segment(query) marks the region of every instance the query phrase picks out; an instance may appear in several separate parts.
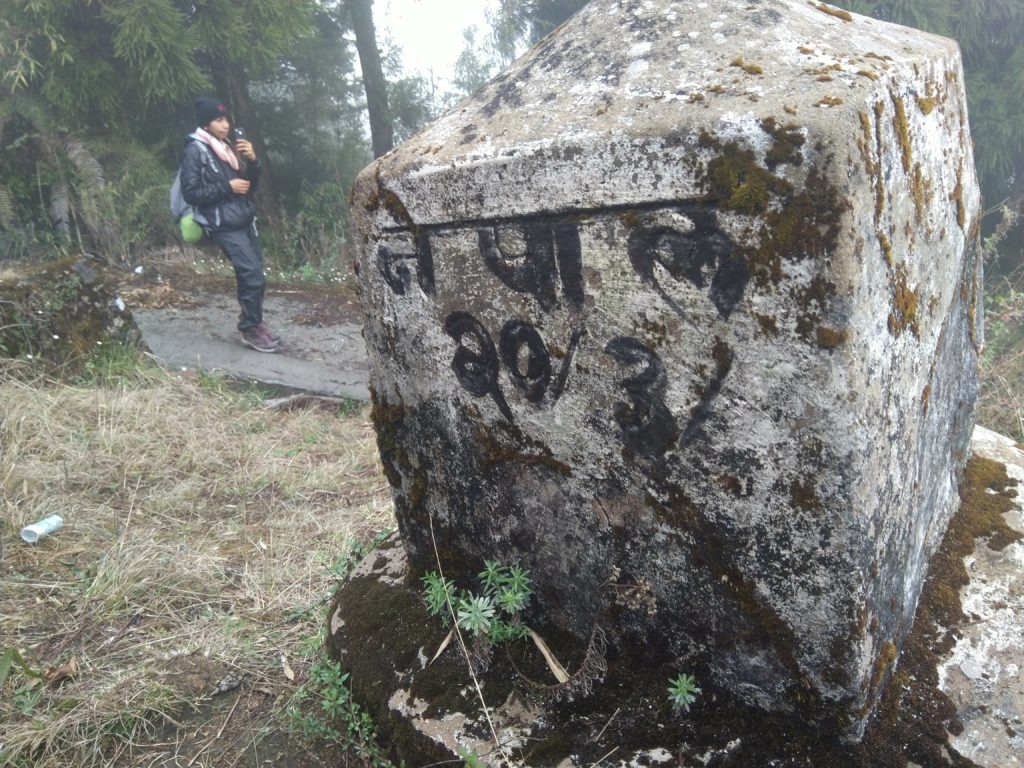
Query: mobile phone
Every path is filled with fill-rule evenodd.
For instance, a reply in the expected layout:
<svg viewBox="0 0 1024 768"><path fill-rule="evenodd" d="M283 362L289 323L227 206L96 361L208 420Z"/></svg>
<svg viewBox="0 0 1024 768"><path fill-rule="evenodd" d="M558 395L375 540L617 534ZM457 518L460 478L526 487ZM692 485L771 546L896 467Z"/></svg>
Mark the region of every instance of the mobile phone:
<svg viewBox="0 0 1024 768"><path fill-rule="evenodd" d="M233 130L233 141L237 142L239 140L246 138L246 133L245 129L237 125Z"/></svg>

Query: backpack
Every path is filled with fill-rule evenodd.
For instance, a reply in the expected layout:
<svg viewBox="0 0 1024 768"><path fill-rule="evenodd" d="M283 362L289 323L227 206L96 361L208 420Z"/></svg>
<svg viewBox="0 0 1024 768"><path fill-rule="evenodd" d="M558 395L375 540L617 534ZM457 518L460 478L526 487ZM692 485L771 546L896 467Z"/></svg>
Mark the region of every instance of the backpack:
<svg viewBox="0 0 1024 768"><path fill-rule="evenodd" d="M181 173L180 167L170 188L169 199L170 212L179 225L182 238L187 244L198 244L207 236L206 227L208 223L191 205L186 202L181 191ZM202 142L197 142L200 148L201 159L204 167L211 162L208 147Z"/></svg>

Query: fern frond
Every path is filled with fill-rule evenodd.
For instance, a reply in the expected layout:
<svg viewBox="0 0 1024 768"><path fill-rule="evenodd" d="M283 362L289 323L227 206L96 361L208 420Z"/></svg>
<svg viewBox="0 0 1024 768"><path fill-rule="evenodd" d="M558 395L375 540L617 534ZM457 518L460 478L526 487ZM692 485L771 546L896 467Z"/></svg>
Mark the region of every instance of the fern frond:
<svg viewBox="0 0 1024 768"><path fill-rule="evenodd" d="M65 153L78 174L80 184L91 191L102 188L105 183L105 174L102 166L97 159L81 141L75 138L70 138L65 141Z"/></svg>
<svg viewBox="0 0 1024 768"><path fill-rule="evenodd" d="M50 190L50 212L51 220L55 228L65 240L70 239L71 231L71 205L70 192L67 182L62 178L53 184Z"/></svg>
<svg viewBox="0 0 1024 768"><path fill-rule="evenodd" d="M8 189L0 184L0 227L6 230L11 230L15 228L19 225L19 221L15 207L13 197Z"/></svg>

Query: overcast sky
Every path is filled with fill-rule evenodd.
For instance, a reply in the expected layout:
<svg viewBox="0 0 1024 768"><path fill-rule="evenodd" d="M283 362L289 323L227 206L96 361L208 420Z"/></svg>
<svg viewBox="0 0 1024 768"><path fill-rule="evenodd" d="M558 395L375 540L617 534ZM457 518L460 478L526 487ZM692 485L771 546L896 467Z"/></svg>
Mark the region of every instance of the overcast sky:
<svg viewBox="0 0 1024 768"><path fill-rule="evenodd" d="M449 80L455 61L463 48L463 28L476 25L482 34L486 29L485 11L497 5L496 0L375 0L373 7L374 18L381 40L388 36L402 49L404 65L410 74L418 72L429 78L432 70L435 80L439 83Z"/></svg>

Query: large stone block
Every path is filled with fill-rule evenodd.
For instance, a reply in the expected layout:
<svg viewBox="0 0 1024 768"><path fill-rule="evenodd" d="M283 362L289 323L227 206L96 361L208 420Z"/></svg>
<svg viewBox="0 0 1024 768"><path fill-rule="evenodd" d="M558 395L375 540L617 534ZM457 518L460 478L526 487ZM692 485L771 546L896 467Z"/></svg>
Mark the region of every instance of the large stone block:
<svg viewBox="0 0 1024 768"><path fill-rule="evenodd" d="M435 548L449 575L476 573L484 559L520 562L533 573L537 589L533 624L555 626L585 640L597 623L616 652L654 662L675 659L755 705L804 717L857 739L910 626L927 564L953 510L973 418L980 325L979 207L958 48L950 41L801 0L715 2L596 0L497 80L359 176L353 198L376 425L406 550L415 571L435 568Z"/></svg>

